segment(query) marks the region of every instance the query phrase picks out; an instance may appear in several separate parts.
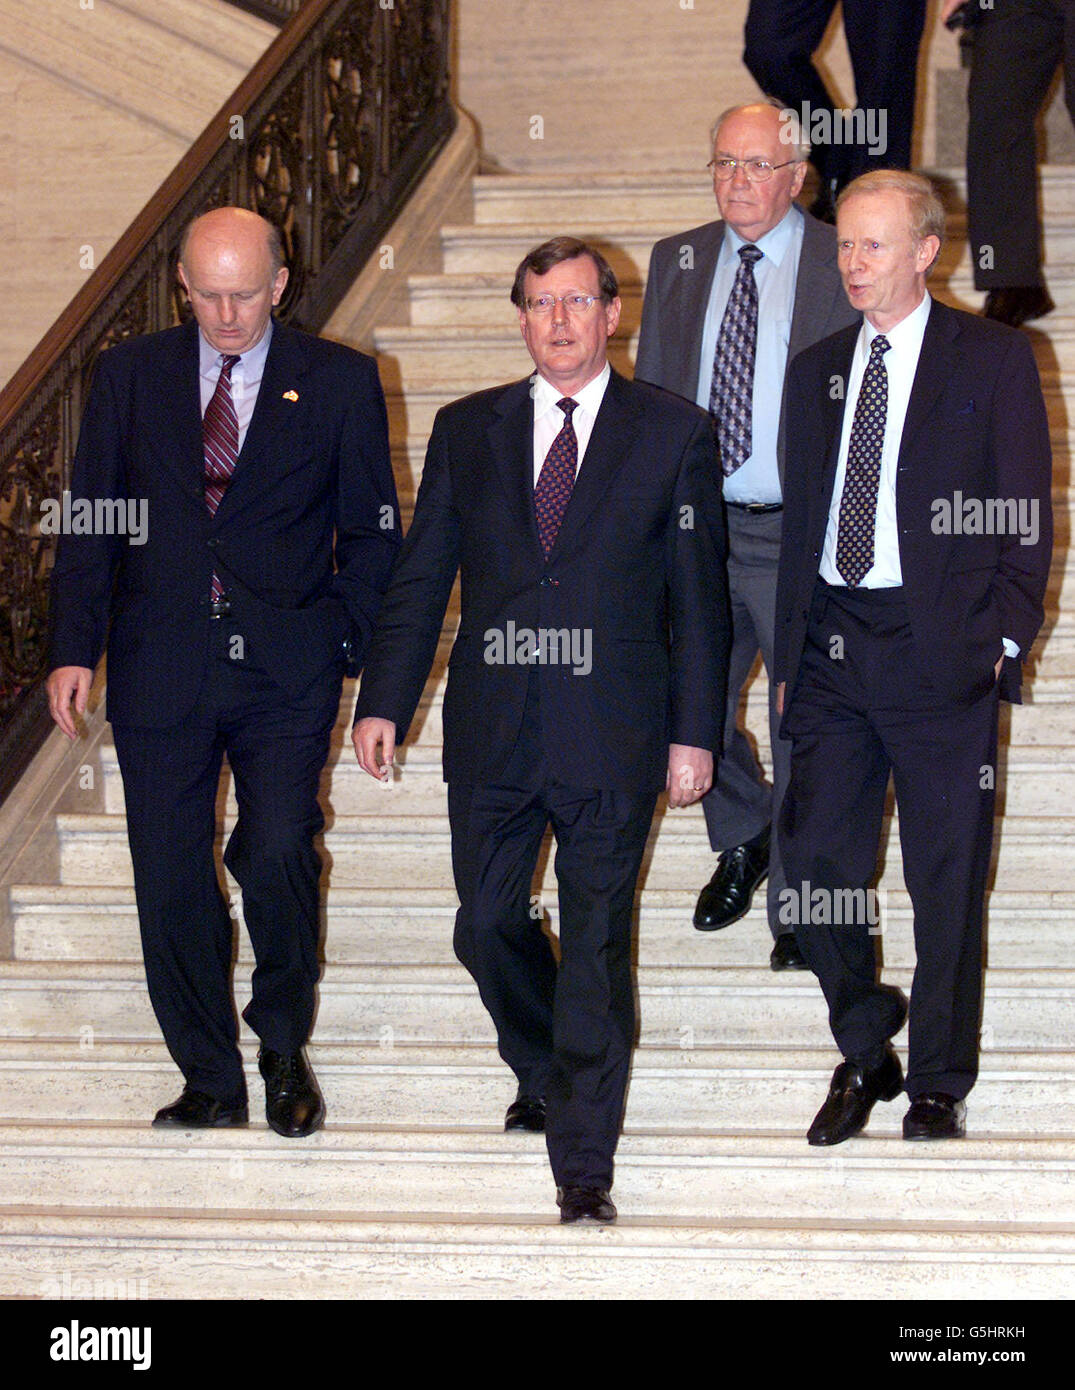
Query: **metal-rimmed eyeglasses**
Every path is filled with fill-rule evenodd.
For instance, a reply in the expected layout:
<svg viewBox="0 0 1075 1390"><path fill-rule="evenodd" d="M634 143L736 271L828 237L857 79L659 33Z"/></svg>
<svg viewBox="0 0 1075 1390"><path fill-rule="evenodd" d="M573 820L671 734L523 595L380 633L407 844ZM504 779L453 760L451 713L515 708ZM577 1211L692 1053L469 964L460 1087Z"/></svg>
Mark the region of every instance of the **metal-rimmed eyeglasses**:
<svg viewBox="0 0 1075 1390"><path fill-rule="evenodd" d="M528 311L536 315L548 315L553 313L557 304L561 302L568 313L581 315L589 311L599 297L578 292L571 292L561 296L545 293L539 295L526 297L525 304Z"/></svg>
<svg viewBox="0 0 1075 1390"><path fill-rule="evenodd" d="M734 177L736 169L741 167L749 181L757 183L768 181L776 170L800 162L796 160L791 160L778 164L759 158L750 158L742 160L721 156L708 161L706 168L712 171L713 177L719 181L727 181Z"/></svg>

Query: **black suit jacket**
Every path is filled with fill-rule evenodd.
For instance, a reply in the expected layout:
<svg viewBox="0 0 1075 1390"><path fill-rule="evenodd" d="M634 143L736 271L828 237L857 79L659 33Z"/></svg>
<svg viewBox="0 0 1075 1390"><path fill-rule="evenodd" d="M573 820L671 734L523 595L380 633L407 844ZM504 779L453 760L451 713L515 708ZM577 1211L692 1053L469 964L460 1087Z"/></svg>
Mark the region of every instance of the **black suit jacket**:
<svg viewBox="0 0 1075 1390"><path fill-rule="evenodd" d="M728 627L724 539L709 418L692 405L612 373L554 548L546 561L538 539L533 502L533 409L529 380L479 393L442 408L434 423L413 522L400 556L368 656L356 713L391 719L403 741L432 663L452 583L461 570L461 618L450 661L443 719L445 780L492 784L508 763L522 724L530 672L538 673L546 773L569 785L645 793L664 787L669 742L718 750L720 745ZM552 631L589 639L591 668L497 660L497 642L522 629Z"/></svg>
<svg viewBox="0 0 1075 1390"><path fill-rule="evenodd" d="M195 701L208 660L210 627L206 613L214 567L232 602L236 629L247 639L247 657L294 698L341 656L346 642L360 665L401 537L388 445L384 398L372 358L275 323L255 409L231 483L214 517L205 505L197 324L192 323L118 344L99 357L74 459L72 497L145 499L148 504L148 539L137 546L122 535L61 536L52 578L50 666L95 666L108 639L108 717L138 727L168 727L183 720Z"/></svg>
<svg viewBox="0 0 1075 1390"><path fill-rule="evenodd" d="M1050 439L1039 379L1030 344L1022 333L933 301L904 424L897 468L896 505L903 586L921 674L955 702L971 702L989 690L1004 636L1014 640L1025 657L1041 625L1052 543ZM790 707L822 551L835 478L844 412L842 385L846 388L859 327L854 325L809 348L792 363L788 380L788 415L796 426L789 434L782 545L778 588L775 680L788 682ZM1037 512L1037 538L1024 545L1019 534L976 534L945 527L943 502L963 516L967 499L1022 499L1027 521ZM1001 678L1001 696L1018 702L1021 662L1006 659Z"/></svg>
<svg viewBox="0 0 1075 1390"><path fill-rule="evenodd" d="M653 383L694 402L696 397L706 313L713 277L725 233L725 221L714 221L657 242L651 252L634 379ZM804 348L858 319L845 294L837 264L835 229L804 213L803 235L788 342L788 363ZM782 399L778 439L778 465L783 478L786 438L786 390ZM688 265L683 263L689 249Z"/></svg>

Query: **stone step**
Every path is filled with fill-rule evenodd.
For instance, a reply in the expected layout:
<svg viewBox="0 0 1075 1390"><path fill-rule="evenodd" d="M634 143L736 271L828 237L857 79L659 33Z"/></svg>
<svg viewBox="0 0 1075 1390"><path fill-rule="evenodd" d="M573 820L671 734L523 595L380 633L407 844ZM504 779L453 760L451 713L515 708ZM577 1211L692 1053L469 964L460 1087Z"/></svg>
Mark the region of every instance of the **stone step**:
<svg viewBox="0 0 1075 1390"><path fill-rule="evenodd" d="M709 172L701 168L696 171L670 172L664 174L627 172L585 175L585 179L555 174L483 174L472 180L474 220L478 225L494 225L508 222L543 223L553 232L565 218L584 220L595 226L632 220L639 222L673 222L685 229L718 216ZM1047 224L1075 219L1075 175L1069 165L1039 165L1042 208ZM950 207L966 203L965 170L956 167L922 171L943 181ZM963 224L957 214L952 220L954 227Z"/></svg>
<svg viewBox="0 0 1075 1390"><path fill-rule="evenodd" d="M642 968L638 981L642 1044L653 1046L760 1046L808 1047L828 1036L825 1003L812 975L802 971L775 975L761 965L753 969L732 967ZM402 966L390 967L333 965L324 975L314 1034L322 1044L338 1040L374 1044L492 1044L495 1033L472 982L461 966ZM0 1039L76 1039L90 1047L97 1041L152 1041L159 1037L140 966L122 963L0 962ZM983 1045L1006 1051L1066 1051L1075 1032L1075 971L1060 969L1040 972L988 970L982 1029ZM236 997L241 1011L249 998L248 971L242 966L236 973ZM885 971L885 981L909 991L909 970ZM241 1036L249 1043L252 1036L243 1025Z"/></svg>
<svg viewBox="0 0 1075 1390"><path fill-rule="evenodd" d="M457 901L453 888L417 889L404 885L381 889L330 887L324 899L324 958L331 964L377 966L454 965L452 937ZM141 950L133 888L23 884L10 889L15 961L141 962ZM757 892L750 913L732 928L713 933L693 930L692 917L697 892L710 876L715 859L701 851L689 887L671 890L643 889L638 897L637 960L642 967L756 967L765 965L771 945L763 891ZM986 935L989 966L997 969L1047 973L1068 961L1075 924L1075 893L999 889L988 898ZM908 893L901 887L887 892L878 924L886 968L909 969L913 967L912 914ZM252 963L252 951L242 920L241 897L236 891L229 900L238 924L238 958L245 967ZM559 909L554 893L544 903L551 932L558 933Z"/></svg>
<svg viewBox="0 0 1075 1390"><path fill-rule="evenodd" d="M247 1214L307 1220L388 1212L413 1218L441 1212L493 1222L535 1216L549 1209L554 1192L541 1137L436 1133L323 1130L301 1144L301 1163L296 1163L296 1144L266 1131L223 1130L175 1135L138 1126L129 1130L42 1126L0 1128L0 1211L18 1216L19 1208L59 1206L64 1214L114 1212L135 1215L162 1205L174 1216ZM631 1220L737 1223L756 1219L758 1211L777 1213L791 1226L860 1213L874 1224L1020 1231L1075 1222L1074 1146L1071 1138L967 1139L955 1145L911 1145L886 1137L860 1138L832 1152L811 1151L799 1137L625 1136L616 1155L616 1200Z"/></svg>
<svg viewBox="0 0 1075 1390"><path fill-rule="evenodd" d="M624 1125L624 1134L803 1135L826 1092L839 1054L823 1048L794 1050L774 1045L768 1048L638 1049L634 1058ZM450 1130L485 1135L501 1129L503 1113L516 1094L515 1080L492 1047L422 1048L418 1047L368 1048L345 1044L309 1046L309 1054L324 1095L332 1129ZM0 1043L0 1140L6 1127L15 1124L145 1126L158 1108L173 1098L181 1083L163 1045L107 1043L80 1052L77 1045ZM1075 1135L1075 1053L987 1052L969 1107L971 1131L976 1138L1018 1137L1039 1132L1047 1115L1049 1136ZM871 1137L899 1137L906 1101L876 1107L870 1123ZM246 1068L252 1123L263 1128L263 1087L252 1050Z"/></svg>
<svg viewBox="0 0 1075 1390"><path fill-rule="evenodd" d="M336 817L334 825L324 833L323 880L341 886L385 887L401 883L428 886L450 886L451 877L448 827L443 817L373 815ZM1008 888L1021 882L1043 889L1067 889L1075 876L1075 831L1067 824L1070 818L1026 816L1004 822L995 854L997 881ZM125 825L119 816L63 814L57 817L61 883L130 884L132 875ZM646 886L671 889L694 879L698 865L710 852L701 810L696 806L657 819L643 873ZM897 855L892 844L878 885L886 889L903 883ZM546 893L553 887L552 862L545 864L541 882Z"/></svg>
<svg viewBox="0 0 1075 1390"><path fill-rule="evenodd" d="M781 1300L802 1299L804 1287L835 1299L888 1301L894 1298L965 1300L970 1286L976 1298L1058 1299L1075 1295L1075 1238L1066 1231L1032 1232L1005 1225L971 1230L909 1222L888 1226L860 1223L844 1208L838 1224L826 1218L796 1227L774 1217L715 1222L711 1217L638 1219L626 1208L615 1226L599 1231L561 1226L545 1192L529 1216L503 1215L495 1222L444 1212L422 1219L340 1210L327 1220L298 1210L291 1216L180 1216L158 1210L143 1214L80 1215L75 1212L0 1214L0 1297L183 1299L203 1297L207 1288L220 1298L308 1299L484 1299L677 1297Z"/></svg>

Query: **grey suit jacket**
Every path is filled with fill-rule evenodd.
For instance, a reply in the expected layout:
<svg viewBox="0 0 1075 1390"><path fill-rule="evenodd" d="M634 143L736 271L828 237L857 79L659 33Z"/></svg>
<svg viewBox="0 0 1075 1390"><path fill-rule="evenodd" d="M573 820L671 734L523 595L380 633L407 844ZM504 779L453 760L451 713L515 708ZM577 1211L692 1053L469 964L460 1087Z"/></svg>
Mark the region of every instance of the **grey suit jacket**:
<svg viewBox="0 0 1075 1390"><path fill-rule="evenodd" d="M713 276L724 235L725 223L720 219L658 241L652 251L644 301L635 377L695 401L705 317ZM835 230L806 213L788 347L788 367L799 352L838 330L861 320L847 300L837 268ZM779 412L778 465L783 480L786 436L786 385Z"/></svg>

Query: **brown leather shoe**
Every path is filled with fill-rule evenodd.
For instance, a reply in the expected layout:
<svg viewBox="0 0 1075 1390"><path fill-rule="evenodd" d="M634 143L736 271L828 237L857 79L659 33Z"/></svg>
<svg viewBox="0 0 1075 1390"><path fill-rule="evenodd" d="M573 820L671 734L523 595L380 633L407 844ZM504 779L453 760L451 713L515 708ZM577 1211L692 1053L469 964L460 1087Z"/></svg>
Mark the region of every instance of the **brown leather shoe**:
<svg viewBox="0 0 1075 1390"><path fill-rule="evenodd" d="M846 1060L835 1069L827 1098L811 1125L807 1135L808 1143L813 1146L831 1146L842 1142L859 1133L865 1127L874 1104L879 1098L890 1102L903 1090L903 1075L900 1061L890 1044L886 1044L886 1054L881 1066L868 1070L855 1063Z"/></svg>

